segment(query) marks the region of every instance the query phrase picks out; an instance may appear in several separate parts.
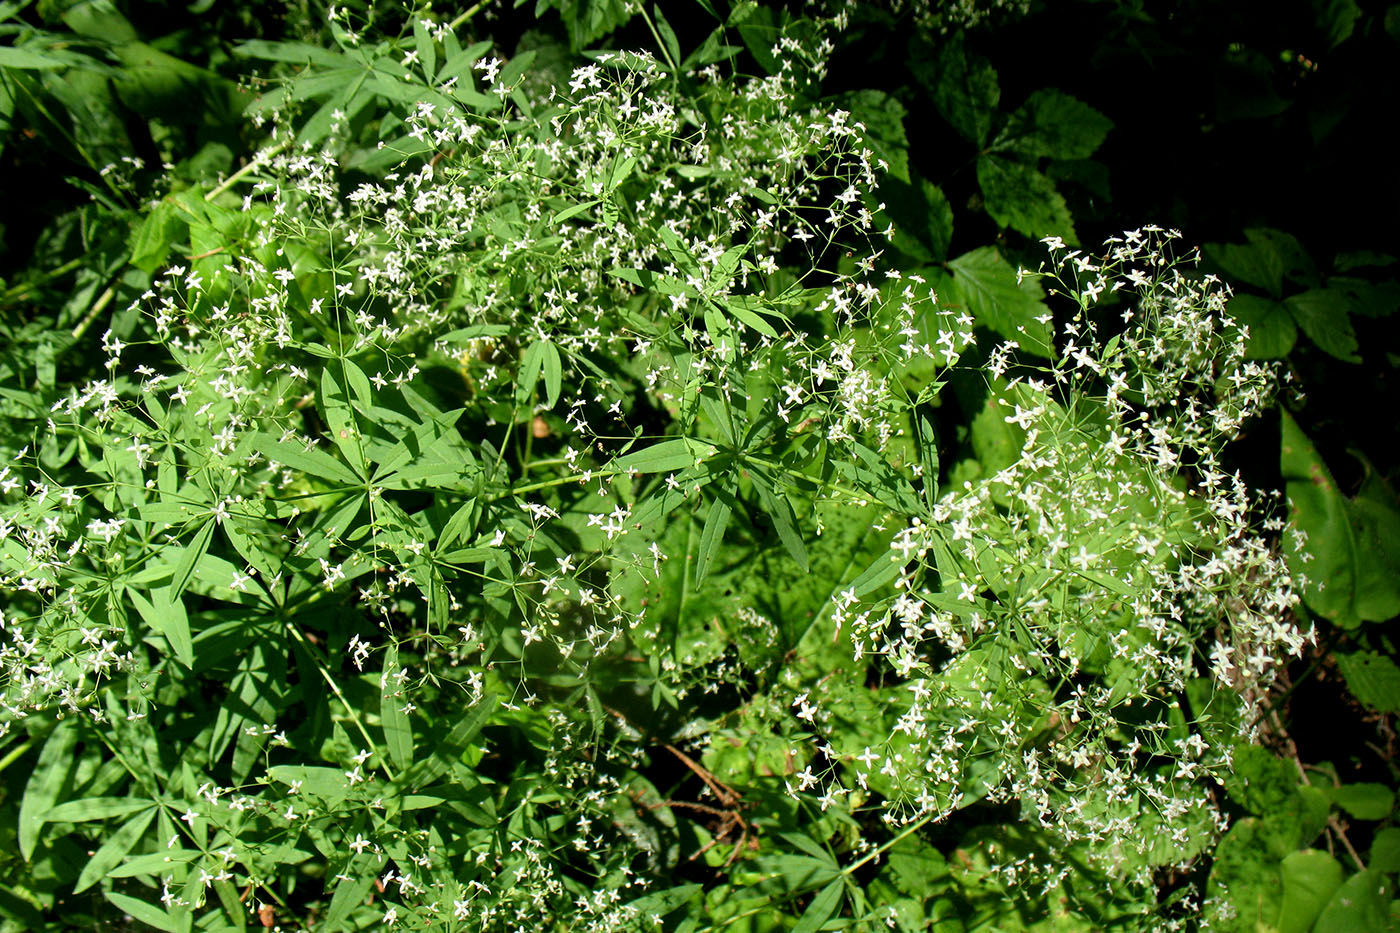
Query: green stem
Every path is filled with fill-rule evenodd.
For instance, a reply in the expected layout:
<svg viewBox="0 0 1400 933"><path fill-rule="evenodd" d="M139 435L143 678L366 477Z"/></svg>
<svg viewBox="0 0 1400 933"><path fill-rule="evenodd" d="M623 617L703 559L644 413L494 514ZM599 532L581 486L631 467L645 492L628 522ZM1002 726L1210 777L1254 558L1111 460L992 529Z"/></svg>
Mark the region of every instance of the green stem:
<svg viewBox="0 0 1400 933"><path fill-rule="evenodd" d="M1 773L22 756L32 748L34 743L33 739L29 739L12 749L0 761L0 773Z"/></svg>
<svg viewBox="0 0 1400 933"><path fill-rule="evenodd" d="M678 65L672 58L666 45L662 40L656 27L651 17L646 10L643 3L639 9L657 45L670 67L673 74L678 73Z"/></svg>
<svg viewBox="0 0 1400 933"><path fill-rule="evenodd" d="M71 333L72 338L76 340L80 339L115 296L115 282L102 293L81 321L75 327Z"/></svg>
<svg viewBox="0 0 1400 933"><path fill-rule="evenodd" d="M371 737L354 706L350 704L320 658L317 649L308 641L300 630L288 621L285 627L289 633L307 652L330 689L341 703L369 747L378 751L378 745ZM396 778L385 755L380 754L381 768L391 782Z"/></svg>
<svg viewBox="0 0 1400 933"><path fill-rule="evenodd" d="M473 17L483 8L485 7L489 0L481 0L448 23L447 28L454 31Z"/></svg>
<svg viewBox="0 0 1400 933"><path fill-rule="evenodd" d="M88 257L84 256L72 260L56 268L44 273L35 280L19 283L6 290L0 297L0 302L7 303L13 300L25 298L30 290L61 276L81 266L87 261Z"/></svg>
<svg viewBox="0 0 1400 933"><path fill-rule="evenodd" d="M262 166L273 157L289 147L291 141L284 141L267 150L256 153L251 160L231 175L223 182L208 192L205 196L205 201L211 201L226 191L248 174Z"/></svg>

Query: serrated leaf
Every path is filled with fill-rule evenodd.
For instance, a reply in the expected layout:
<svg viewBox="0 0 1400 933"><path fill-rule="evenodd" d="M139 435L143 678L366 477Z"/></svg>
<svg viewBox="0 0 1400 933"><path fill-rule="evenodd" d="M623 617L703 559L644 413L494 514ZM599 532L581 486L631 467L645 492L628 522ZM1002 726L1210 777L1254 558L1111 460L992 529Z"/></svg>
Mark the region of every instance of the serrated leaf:
<svg viewBox="0 0 1400 933"><path fill-rule="evenodd" d="M985 155L978 159L977 175L987 212L1002 226L1011 228L1029 237L1038 238L1053 235L1061 236L1067 243L1076 244L1077 240L1068 206L1050 179L1028 164L996 155Z"/></svg>
<svg viewBox="0 0 1400 933"><path fill-rule="evenodd" d="M985 145L998 109L1000 94L996 71L986 57L966 52L960 31L940 52L932 97L937 109L959 133L982 149Z"/></svg>
<svg viewBox="0 0 1400 933"><path fill-rule="evenodd" d="M1092 107L1075 98L1056 89L1042 89L1033 93L1012 117L1005 138L1009 135L1015 150L1031 158L1044 157L1064 160L1087 159L1098 149L1114 125L1113 121Z"/></svg>
<svg viewBox="0 0 1400 933"><path fill-rule="evenodd" d="M1285 299L1284 304L1297 324L1318 347L1333 357L1349 363L1362 363L1361 357L1357 353L1359 345L1349 317L1351 302L1344 291L1328 289L1314 289Z"/></svg>
<svg viewBox="0 0 1400 933"><path fill-rule="evenodd" d="M1016 272L994 247L987 246L971 251L950 261L952 293L945 295L943 287L938 289L943 304L964 303L980 324L1009 339L1016 340L1024 350L1048 358L1052 352L1049 324L1036 318L1049 316L1049 310L1039 297L1039 286L1029 282L1030 289L1018 283Z"/></svg>
<svg viewBox="0 0 1400 933"><path fill-rule="evenodd" d="M1388 713L1400 713L1400 669L1391 658L1374 652L1334 653L1338 669L1342 674L1352 695L1363 704L1379 712Z"/></svg>
<svg viewBox="0 0 1400 933"><path fill-rule="evenodd" d="M95 852L84 867L73 889L75 894L83 891L100 881L123 860L140 839L155 816L157 811L154 805L135 815L108 837L106 842Z"/></svg>
<svg viewBox="0 0 1400 933"><path fill-rule="evenodd" d="M1297 339L1297 327L1285 304L1271 298L1241 292L1231 297L1227 305L1227 313L1240 324L1248 327L1249 333L1246 356L1251 359L1278 359L1287 355L1293 348Z"/></svg>
<svg viewBox="0 0 1400 933"><path fill-rule="evenodd" d="M950 203L941 189L925 178L913 174L911 183L906 183L896 178L886 178L881 181L881 196L886 203L885 212L896 226L892 241L894 246L922 263L928 264L945 261L952 237L954 217Z"/></svg>

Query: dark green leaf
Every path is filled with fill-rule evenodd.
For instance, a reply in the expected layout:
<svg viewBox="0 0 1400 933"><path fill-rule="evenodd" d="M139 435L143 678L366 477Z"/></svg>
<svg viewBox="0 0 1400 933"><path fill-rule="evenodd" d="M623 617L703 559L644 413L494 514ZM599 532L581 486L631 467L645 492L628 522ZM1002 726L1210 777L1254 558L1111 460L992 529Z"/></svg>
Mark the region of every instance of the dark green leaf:
<svg viewBox="0 0 1400 933"><path fill-rule="evenodd" d="M1284 303L1298 325L1318 347L1333 357L1349 363L1361 363L1361 358L1357 355L1358 343L1349 316L1351 302L1344 291L1330 289L1315 289L1287 298Z"/></svg>
<svg viewBox="0 0 1400 933"><path fill-rule="evenodd" d="M727 495L716 493L712 499L700 540L700 547L695 566L695 584L697 588L705 579L716 555L722 546L725 531L731 515L731 508Z"/></svg>
<svg viewBox="0 0 1400 933"><path fill-rule="evenodd" d="M792 929L791 933L815 933L822 928L837 910L842 899L844 888L844 878L838 878L830 883L815 896L797 923Z"/></svg>
<svg viewBox="0 0 1400 933"><path fill-rule="evenodd" d="M1227 305L1227 311L1239 324L1249 327L1249 339L1246 355L1252 359L1278 359L1287 355L1294 347L1297 337L1297 328L1292 317L1283 303L1267 297L1245 293L1232 296Z"/></svg>
<svg viewBox="0 0 1400 933"><path fill-rule="evenodd" d="M985 145L998 110L1000 94L996 71L986 58L966 51L959 31L940 53L933 91L933 100L938 110L957 131L981 150Z"/></svg>
<svg viewBox="0 0 1400 933"><path fill-rule="evenodd" d="M1011 119L1008 130L1014 149L1031 158L1046 157L1064 160L1087 159L1096 151L1114 125L1112 121L1092 107L1056 89L1042 89L1033 93Z"/></svg>
<svg viewBox="0 0 1400 933"><path fill-rule="evenodd" d="M93 855L84 867L73 888L74 893L80 893L106 877L107 873L121 862L141 838L157 812L154 805L134 816L108 837L106 841Z"/></svg>
<svg viewBox="0 0 1400 933"><path fill-rule="evenodd" d="M1076 244L1077 240L1068 206L1051 181L1031 165L994 155L985 155L978 159L977 174L987 212L1000 224L1036 239L1053 235L1062 237L1067 243Z"/></svg>
<svg viewBox="0 0 1400 933"><path fill-rule="evenodd" d="M413 765L414 745L412 724L405 706L409 703L406 685L408 681L397 676L402 672L399 666L397 645L391 641L386 651L380 686L380 714L390 759L398 769L405 769Z"/></svg>
<svg viewBox="0 0 1400 933"><path fill-rule="evenodd" d="M78 739L78 725L70 719L58 723L45 741L37 762L26 784L18 815L18 840L20 853L27 860L32 860L42 826L61 795L68 791L69 774L75 763L72 753Z"/></svg>
<svg viewBox="0 0 1400 933"><path fill-rule="evenodd" d="M1348 688L1357 700L1374 710L1385 713L1400 713L1400 669L1391 658L1374 652L1338 652L1334 656L1339 670L1345 678Z"/></svg>

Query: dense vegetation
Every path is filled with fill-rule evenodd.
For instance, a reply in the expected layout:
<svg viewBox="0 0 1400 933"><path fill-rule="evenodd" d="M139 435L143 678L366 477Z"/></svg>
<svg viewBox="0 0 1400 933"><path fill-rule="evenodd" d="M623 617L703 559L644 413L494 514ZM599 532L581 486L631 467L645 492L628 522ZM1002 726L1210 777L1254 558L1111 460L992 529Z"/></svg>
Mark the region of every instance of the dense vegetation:
<svg viewBox="0 0 1400 933"><path fill-rule="evenodd" d="M1399 926L1400 826L1394 826L1400 545L1397 394L1396 176L1378 137L1396 107L1400 8L1342 0L1277 4L1130 0L757 4L557 0L451 8L401 2L0 2L0 930L700 930L705 931L1152 929L1373 931Z"/></svg>

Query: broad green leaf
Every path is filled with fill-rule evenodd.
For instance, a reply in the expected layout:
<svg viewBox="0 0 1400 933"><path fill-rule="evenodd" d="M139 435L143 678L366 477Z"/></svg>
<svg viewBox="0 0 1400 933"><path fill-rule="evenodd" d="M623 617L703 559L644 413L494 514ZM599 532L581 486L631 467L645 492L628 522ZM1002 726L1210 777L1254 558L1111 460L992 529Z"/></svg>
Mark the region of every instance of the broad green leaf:
<svg viewBox="0 0 1400 933"><path fill-rule="evenodd" d="M264 455L271 461L291 468L307 475L351 486L362 486L365 482L343 463L316 447L309 448L297 440L282 442L269 434L257 434L253 441L253 448Z"/></svg>
<svg viewBox="0 0 1400 933"><path fill-rule="evenodd" d="M673 438L624 455L614 463L613 468L619 472L652 473L677 471L691 467L713 455L716 449L713 445L689 438Z"/></svg>
<svg viewBox="0 0 1400 933"><path fill-rule="evenodd" d="M1385 713L1400 713L1400 669L1390 657L1374 652L1338 652L1333 655L1351 693L1359 701L1374 710Z"/></svg>
<svg viewBox="0 0 1400 933"><path fill-rule="evenodd" d="M263 40L251 40L238 44L233 50L235 54L244 56L293 64L306 64L311 63L332 67L343 67L354 63L339 52L315 44L299 42L278 42Z"/></svg>
<svg viewBox="0 0 1400 933"><path fill-rule="evenodd" d="M1227 313L1240 324L1248 327L1249 337L1246 357L1253 359L1278 359L1287 355L1293 348L1297 339L1297 327L1287 307L1283 303L1267 297L1246 293L1233 295L1227 305Z"/></svg>
<svg viewBox="0 0 1400 933"><path fill-rule="evenodd" d="M907 563L913 557L903 558L898 552L893 551L878 555L868 568L857 577L849 586L856 596L862 596L894 581L902 572Z"/></svg>
<svg viewBox="0 0 1400 933"><path fill-rule="evenodd" d="M428 26L421 17L414 17L413 27L415 46L423 75L429 84L435 83L437 65L436 46Z"/></svg>
<svg viewBox="0 0 1400 933"><path fill-rule="evenodd" d="M312 795L328 801L338 801L343 799L348 791L348 781L344 772L336 768L295 765L278 765L268 768L267 775L269 779L297 788L299 793Z"/></svg>
<svg viewBox="0 0 1400 933"><path fill-rule="evenodd" d="M1356 819L1365 820L1382 820L1389 816L1394 805L1394 792L1384 785L1373 783L1355 783L1325 789L1330 799Z"/></svg>
<svg viewBox="0 0 1400 933"><path fill-rule="evenodd" d="M1372 872L1394 873L1400 870L1400 828L1388 827L1377 832L1373 839L1367 863Z"/></svg>
<svg viewBox="0 0 1400 933"><path fill-rule="evenodd" d="M792 929L791 933L815 933L823 927L840 906L845 886L844 878L837 878L820 891L813 899L797 923Z"/></svg>
<svg viewBox="0 0 1400 933"><path fill-rule="evenodd" d="M540 339L532 342L521 357L516 393L517 401L524 404L533 398L534 392L544 361L544 348L548 341Z"/></svg>
<svg viewBox="0 0 1400 933"><path fill-rule="evenodd" d="M1298 325L1319 348L1334 357L1348 363L1362 363L1358 353L1359 345L1349 317L1351 301L1345 292L1331 289L1314 289L1285 299L1284 304Z"/></svg>
<svg viewBox="0 0 1400 933"><path fill-rule="evenodd" d="M106 877L107 873L121 862L141 838L156 814L157 808L153 805L134 816L108 837L106 841L93 855L86 864L73 888L74 893L80 893Z"/></svg>
<svg viewBox="0 0 1400 933"><path fill-rule="evenodd" d="M1287 411L1281 411L1282 431L1280 467L1286 486L1292 530L1284 535L1284 550L1291 572L1308 580L1301 593L1308 607L1345 627L1354 627L1365 621L1385 621L1400 613L1400 510L1385 484L1372 480L1370 494L1350 500L1343 496L1316 450ZM1301 542L1296 531L1306 536Z"/></svg>
<svg viewBox="0 0 1400 933"><path fill-rule="evenodd" d="M64 57L34 51L28 48L9 46L0 46L0 68L9 68L31 70L39 70L69 67L73 61Z"/></svg>
<svg viewBox="0 0 1400 933"><path fill-rule="evenodd" d="M638 917L654 914L662 916L684 904L697 894L703 891L703 884L691 883L653 892L635 900L629 905Z"/></svg>
<svg viewBox="0 0 1400 933"><path fill-rule="evenodd" d="M198 564L209 549L216 523L216 519L209 517L195 532L190 542L173 554L169 548L164 555L168 558L177 553L168 590L170 601L177 600L188 586Z"/></svg>
<svg viewBox="0 0 1400 933"><path fill-rule="evenodd" d="M911 179L908 161L908 141L904 127L904 120L908 112L902 103L891 95L879 90L861 90L846 94L842 99L843 106L850 111L853 119L865 127L864 137L871 145L877 158L889 165L885 177L881 179L882 190L886 180L893 178L910 185Z"/></svg>
<svg viewBox="0 0 1400 933"><path fill-rule="evenodd" d="M1338 888L1313 927L1313 933L1368 933L1390 929L1390 903L1394 893L1393 883L1377 871L1363 871L1351 877Z"/></svg>
<svg viewBox="0 0 1400 933"><path fill-rule="evenodd" d="M969 309L980 324L1009 339L1015 340L1026 351L1048 358L1052 353L1049 323L1049 310L1040 298L1040 286L1029 279L1018 285L1016 272L994 247L982 247L955 258L947 264L952 273L950 292L941 287L937 289L944 305L962 303Z"/></svg>
<svg viewBox="0 0 1400 933"><path fill-rule="evenodd" d="M398 769L407 769L413 762L414 745L412 726L408 713L404 707L409 703L408 681L397 676L400 672L397 645L391 642L386 652L380 687L380 714L390 759Z"/></svg>
<svg viewBox="0 0 1400 933"><path fill-rule="evenodd" d="M1052 181L1031 165L996 155L984 155L977 161L977 175L987 212L1002 226L1009 227L1029 237L1038 238L1053 235L1062 237L1067 243L1076 244L1077 240L1068 206Z"/></svg>
<svg viewBox="0 0 1400 933"><path fill-rule="evenodd" d="M1283 281L1287 278L1308 288L1317 287L1320 283L1315 265L1294 236L1271 228L1251 228L1244 231L1248 242L1244 244L1205 244L1203 251L1208 259L1219 266L1229 277L1264 290L1271 296L1281 299L1283 295Z"/></svg>
<svg viewBox="0 0 1400 933"><path fill-rule="evenodd" d="M1101 145L1114 123L1094 108L1069 95L1054 89L1042 89L1033 93L1011 118L1008 130L1014 149L1031 158L1044 157L1065 160L1089 158Z"/></svg>
<svg viewBox="0 0 1400 933"><path fill-rule="evenodd" d="M881 181L881 195L885 203L885 212L897 227L891 242L896 248L924 264L943 262L946 258L953 233L954 217L951 205L941 188L913 173L909 183L887 177Z"/></svg>
<svg viewBox="0 0 1400 933"><path fill-rule="evenodd" d="M1000 94L996 71L986 58L966 51L960 30L939 54L935 85L932 89L935 106L944 117L961 135L981 149L985 145L998 109Z"/></svg>
<svg viewBox="0 0 1400 933"><path fill-rule="evenodd" d="M1315 921L1342 882L1344 872L1340 863L1328 853L1310 848L1288 854L1282 861L1283 897L1278 920L1278 933L1306 933L1311 930Z"/></svg>
<svg viewBox="0 0 1400 933"><path fill-rule="evenodd" d="M78 725L73 719L67 719L57 724L46 740L25 788L18 815L18 838L20 853L27 860L32 860L42 826L61 795L68 791L69 773L76 763L72 754L78 740Z"/></svg>

